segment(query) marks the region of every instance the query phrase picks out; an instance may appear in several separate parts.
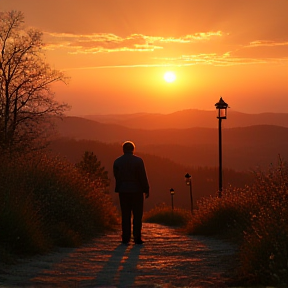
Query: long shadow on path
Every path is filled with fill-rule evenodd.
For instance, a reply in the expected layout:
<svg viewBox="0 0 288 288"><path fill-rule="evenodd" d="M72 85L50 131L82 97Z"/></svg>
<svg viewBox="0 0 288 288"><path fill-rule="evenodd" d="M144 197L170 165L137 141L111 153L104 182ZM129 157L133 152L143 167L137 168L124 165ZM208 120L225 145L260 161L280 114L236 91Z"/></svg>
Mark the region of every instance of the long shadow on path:
<svg viewBox="0 0 288 288"><path fill-rule="evenodd" d="M131 249L131 246L121 244L112 251L111 256L105 265L103 265L103 269L98 272L95 279L86 283L85 285L82 281L82 284L89 287L99 287L103 286L120 287L129 287L133 285L137 274L137 264L139 257L140 251L142 247L141 245L134 245Z"/></svg>
<svg viewBox="0 0 288 288"><path fill-rule="evenodd" d="M66 250L61 254L44 256L36 261L32 259L20 265L16 265L4 274L0 274L0 287L27 287L31 288L46 287L75 287L79 288L114 287L124 288L133 287L151 288L162 287L196 287L200 288L209 287L228 287L225 274L226 270L231 268L231 264L236 251L236 247L216 239L204 237L197 237L184 235L171 228L156 224L143 223L143 235L146 242L142 245L131 244L127 246L120 244L120 231L116 231L95 239L89 244L70 251Z"/></svg>

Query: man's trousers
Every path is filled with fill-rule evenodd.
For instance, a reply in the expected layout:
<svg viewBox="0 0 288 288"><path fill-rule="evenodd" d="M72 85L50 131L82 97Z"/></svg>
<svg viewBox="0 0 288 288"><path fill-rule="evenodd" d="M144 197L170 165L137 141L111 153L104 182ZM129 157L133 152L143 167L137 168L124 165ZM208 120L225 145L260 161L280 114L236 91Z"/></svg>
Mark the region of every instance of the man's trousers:
<svg viewBox="0 0 288 288"><path fill-rule="evenodd" d="M122 219L122 242L129 242L131 237L131 214L133 214L133 231L134 241L142 240L141 239L142 220L143 214L143 210L144 198L143 193L136 192L134 193L128 193L120 192L119 195Z"/></svg>

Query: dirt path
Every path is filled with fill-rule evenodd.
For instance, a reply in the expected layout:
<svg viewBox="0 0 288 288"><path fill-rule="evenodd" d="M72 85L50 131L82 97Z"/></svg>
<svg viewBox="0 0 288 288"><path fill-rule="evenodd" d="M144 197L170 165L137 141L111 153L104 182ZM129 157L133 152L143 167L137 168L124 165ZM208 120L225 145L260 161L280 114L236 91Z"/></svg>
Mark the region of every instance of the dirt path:
<svg viewBox="0 0 288 288"><path fill-rule="evenodd" d="M91 243L76 249L62 249L55 253L43 256L39 256L6 269L0 276L0 287L25 287L29 288L48 287L126 287L154 288L159 287L167 288L178 287L226 287L225 271L230 268L231 261L236 250L233 246L220 240L204 237L182 235L174 229L160 225L143 223L143 238L147 241L142 245L131 244L127 246L120 243L120 231L114 232L95 239Z"/></svg>

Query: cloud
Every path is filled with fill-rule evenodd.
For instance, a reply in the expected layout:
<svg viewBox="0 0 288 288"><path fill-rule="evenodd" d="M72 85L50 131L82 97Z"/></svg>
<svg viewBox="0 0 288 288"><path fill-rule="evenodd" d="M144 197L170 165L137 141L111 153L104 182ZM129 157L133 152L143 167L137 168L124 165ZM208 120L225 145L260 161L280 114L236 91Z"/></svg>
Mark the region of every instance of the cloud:
<svg viewBox="0 0 288 288"><path fill-rule="evenodd" d="M116 61L115 65L103 65L95 66L92 68L125 67L186 66L199 65L227 66L261 64L278 64L282 65L288 63L288 57L287 53L280 53L279 49L287 51L288 42L281 42L262 40L256 40L245 45L237 46L233 50L226 52L219 52L215 53L215 47L209 42L214 38L224 37L230 34L220 31L215 32L204 32L191 34L178 37L168 37L152 36L140 34L133 34L123 37L110 33L99 33L82 35L63 33L45 33L46 43L47 41L46 50L52 50L63 49L69 54L83 54L92 55L98 53L104 53L130 51L135 52L149 51L152 52L166 48L168 44L182 45L177 51L180 56L168 57L163 57L162 51L159 58L153 55L153 58L141 59L141 63L129 63L129 61L124 65L120 65ZM209 49L211 53L196 53L195 46L200 52L203 47L203 43L205 46L205 50ZM195 54L187 54L187 51L191 51L191 46L182 46L191 43ZM186 52L181 52L183 47L186 47Z"/></svg>
<svg viewBox="0 0 288 288"><path fill-rule="evenodd" d="M196 33L192 35L187 35L180 37L171 37L149 36L141 34L132 34L126 37L122 37L109 33L101 33L85 35L81 35L64 33L45 33L45 39L47 43L45 49L49 50L62 49L67 49L69 54L91 54L105 52L134 51L154 51L157 49L164 49L163 45L166 43L190 43L209 40L213 37L222 37L224 32L218 31L216 32L206 32Z"/></svg>
<svg viewBox="0 0 288 288"><path fill-rule="evenodd" d="M210 53L206 54L184 55L180 57L170 58L162 58L166 63L170 63L170 65L185 66L190 66L199 64L203 65L224 66L246 65L257 64L268 64L266 63L275 64L283 64L284 62L288 63L288 57L276 58L278 59L272 58L267 58L239 57L231 56L231 52L229 52L222 54Z"/></svg>
<svg viewBox="0 0 288 288"><path fill-rule="evenodd" d="M282 61L283 61L283 58L288 58L288 42L286 41L281 41L261 40L251 41L248 45L243 45L234 50L233 55L234 57L249 58L266 59L267 62L271 62L274 58L273 62L274 61L278 59Z"/></svg>
<svg viewBox="0 0 288 288"><path fill-rule="evenodd" d="M260 40L256 40L258 41L253 41L249 43L250 44L244 47L250 47L267 46L288 46L288 42L287 41L283 42L270 41Z"/></svg>
<svg viewBox="0 0 288 288"><path fill-rule="evenodd" d="M110 68L147 67L179 67L199 65L225 66L245 65L264 64L272 64L287 65L288 61L288 57L280 58L277 59L273 58L254 58L232 57L229 52L219 55L215 53L205 54L187 55L183 55L179 57L172 57L154 58L154 60L157 60L157 64L153 63L139 64L117 65L97 66L87 68L83 67L78 69L97 69Z"/></svg>

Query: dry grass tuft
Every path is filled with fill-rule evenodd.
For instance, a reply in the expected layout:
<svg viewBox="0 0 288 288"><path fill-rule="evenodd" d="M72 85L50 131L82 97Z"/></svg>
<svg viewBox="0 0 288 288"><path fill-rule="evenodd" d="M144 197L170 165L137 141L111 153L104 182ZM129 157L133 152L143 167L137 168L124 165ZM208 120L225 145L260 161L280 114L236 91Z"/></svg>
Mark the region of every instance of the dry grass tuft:
<svg viewBox="0 0 288 288"><path fill-rule="evenodd" d="M79 173L75 166L63 160L43 154L37 154L30 158L22 157L12 160L4 159L0 164L0 248L3 254L27 255L46 252L56 246L76 246L107 229L112 228L118 221L118 213L109 195L103 189L101 183L90 180Z"/></svg>

